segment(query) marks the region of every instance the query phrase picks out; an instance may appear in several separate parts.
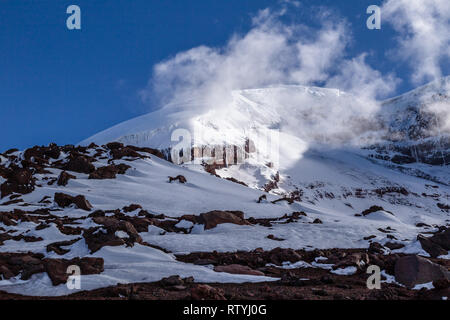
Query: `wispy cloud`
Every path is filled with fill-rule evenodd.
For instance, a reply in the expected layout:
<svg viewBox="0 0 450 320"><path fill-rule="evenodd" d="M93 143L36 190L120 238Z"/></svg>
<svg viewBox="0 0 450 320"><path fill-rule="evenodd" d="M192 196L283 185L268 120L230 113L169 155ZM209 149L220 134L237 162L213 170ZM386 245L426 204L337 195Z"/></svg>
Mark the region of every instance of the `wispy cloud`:
<svg viewBox="0 0 450 320"><path fill-rule="evenodd" d="M244 35L235 35L222 47L201 46L182 52L154 66L153 73L148 85L140 94L143 99L156 98L163 104L171 101L199 96L210 101L210 105L225 104L231 90L261 87L280 84L293 84L331 86L372 98L386 95L394 91L397 81L393 75L384 75L367 64L365 53L353 58L346 58L346 52L351 40L351 31L347 21L321 9L319 16L320 28L314 29L304 25L283 23L283 17L289 8L294 10L296 5L284 3L281 10L268 9L262 10L254 16L252 28Z"/></svg>
<svg viewBox="0 0 450 320"><path fill-rule="evenodd" d="M448 0L387 0L382 7L382 15L384 20L391 24L398 33L398 41L399 47L395 49L394 53L397 58L407 62L414 71L411 78L413 82L417 84L432 80L442 76L441 68L444 63L448 63L450 56L450 6Z"/></svg>

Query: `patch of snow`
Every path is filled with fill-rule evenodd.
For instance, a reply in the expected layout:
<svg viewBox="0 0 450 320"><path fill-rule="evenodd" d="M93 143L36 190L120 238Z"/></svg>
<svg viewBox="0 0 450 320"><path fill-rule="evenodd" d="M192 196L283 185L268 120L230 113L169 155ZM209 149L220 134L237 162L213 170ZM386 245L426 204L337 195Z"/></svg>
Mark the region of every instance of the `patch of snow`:
<svg viewBox="0 0 450 320"><path fill-rule="evenodd" d="M357 268L353 266L349 266L349 267L332 270L330 272L334 274L341 275L352 275L356 273L357 272Z"/></svg>

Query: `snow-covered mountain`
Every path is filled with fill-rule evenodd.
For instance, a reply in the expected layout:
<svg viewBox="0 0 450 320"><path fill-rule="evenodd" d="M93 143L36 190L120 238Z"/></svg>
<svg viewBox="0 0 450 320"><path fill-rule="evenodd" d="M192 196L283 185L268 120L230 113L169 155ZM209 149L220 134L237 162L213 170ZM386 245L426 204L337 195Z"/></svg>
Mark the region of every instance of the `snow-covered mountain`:
<svg viewBox="0 0 450 320"><path fill-rule="evenodd" d="M447 169L450 162L450 76L435 81L395 98L383 102L377 119L385 128L381 141L366 148L374 150L369 155L380 162L403 171L432 180L448 184L450 180Z"/></svg>
<svg viewBox="0 0 450 320"><path fill-rule="evenodd" d="M65 285L65 267L70 264L84 264L81 290L89 290L123 283L152 282L171 275L193 276L196 282L240 283L280 280L269 264L276 263L279 268L305 268L331 270L342 276L359 270L364 273L361 257L343 267L340 263L347 253L332 251L316 251L312 257L306 252L316 249L347 249L371 247L374 255L374 241L380 244L379 254L398 259L390 253L415 254L434 257L436 262L449 258L446 244L440 245L417 235L441 232L449 223L450 170L448 164L448 126L442 117L448 109L448 77L380 104L332 89L286 86L232 92L229 101L214 109L197 100L173 103L155 112L125 122L85 140L81 146L59 146L37 147L22 151L10 150L0 155L1 212L0 220L0 291L33 295L60 295L72 293ZM242 251L252 255L267 252L277 247L306 251L266 261L260 257L259 269L236 272L219 272L218 266L229 263L206 260L193 264L178 257L196 252L217 253ZM180 165L165 161L176 142L170 140L175 129L185 129L192 134L191 157ZM388 275L393 275L392 263L382 265L382 257L376 261ZM413 149L430 141L429 148L420 153L408 154ZM443 163L429 160L444 154ZM411 157L414 161L396 161L401 157ZM437 120L437 126L431 125L431 119ZM434 149L439 142L439 153Z"/></svg>
<svg viewBox="0 0 450 320"><path fill-rule="evenodd" d="M229 100L218 107L207 105L205 101L197 100L172 103L155 112L124 122L91 137L80 143L86 145L92 142L99 144L116 141L131 145L152 147L167 151L178 142L178 136L171 142L171 135L177 128L189 131L193 146L235 145L243 146L249 138L255 145L259 160L249 154L246 163L261 168L266 164L275 162L282 170L292 168L304 155L307 150L315 150L319 147L348 149L354 147L351 151L366 156L392 168L414 175L447 184L450 179L447 168L450 161L450 77L445 77L400 96L379 103L372 100L362 99L335 89L297 86L282 86L260 89L241 90L232 92Z"/></svg>

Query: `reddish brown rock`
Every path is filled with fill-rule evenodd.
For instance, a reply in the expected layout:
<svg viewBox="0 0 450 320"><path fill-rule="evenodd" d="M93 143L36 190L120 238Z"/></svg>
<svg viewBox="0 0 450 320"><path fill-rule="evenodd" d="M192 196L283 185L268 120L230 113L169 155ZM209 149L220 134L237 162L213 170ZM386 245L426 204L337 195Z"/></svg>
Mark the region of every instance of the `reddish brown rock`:
<svg viewBox="0 0 450 320"><path fill-rule="evenodd" d="M63 170L71 171L75 172L88 174L94 171L95 171L95 167L87 157L83 156L75 156L70 159L68 163L63 166L62 167Z"/></svg>
<svg viewBox="0 0 450 320"><path fill-rule="evenodd" d="M450 228L445 228L445 229L439 232L434 234L430 239L433 242L438 245L442 248L448 251L449 249L450 251Z"/></svg>
<svg viewBox="0 0 450 320"><path fill-rule="evenodd" d="M2 174L7 180L0 186L1 198L9 195L14 193L27 194L33 191L35 187L35 180L33 177L32 171L29 169L20 168L14 165L7 169L4 169L4 173Z"/></svg>
<svg viewBox="0 0 450 320"><path fill-rule="evenodd" d="M148 153L154 155L159 158L168 160L160 150L146 147L138 147L129 145L127 147L134 150L135 151Z"/></svg>
<svg viewBox="0 0 450 320"><path fill-rule="evenodd" d="M57 185L61 186L65 186L67 185L69 180L72 179L76 179L76 177L75 176L70 174L65 171L62 171L59 176L57 181Z"/></svg>
<svg viewBox="0 0 450 320"><path fill-rule="evenodd" d="M435 258L441 255L445 255L447 254L447 250L443 249L440 245L436 243L430 238L425 237L419 234L417 237L417 239L420 243L422 247L431 257Z"/></svg>
<svg viewBox="0 0 450 320"><path fill-rule="evenodd" d="M380 211L384 211L384 208L383 207L374 205L375 206L372 206L368 209L364 210L361 214L364 216L369 215L371 213L377 212Z"/></svg>
<svg viewBox="0 0 450 320"><path fill-rule="evenodd" d="M265 276L263 275L265 274L260 271L254 270L250 268L247 266L236 264L231 264L233 265L217 266L213 269L217 272L224 272L232 274L242 274L246 275Z"/></svg>
<svg viewBox="0 0 450 320"><path fill-rule="evenodd" d="M261 203L263 200L267 200L267 196L263 194L264 195L262 195L258 198L257 203Z"/></svg>
<svg viewBox="0 0 450 320"><path fill-rule="evenodd" d="M67 207L71 205L71 204L75 204L78 208L84 210L89 211L93 208L89 201L85 199L85 197L81 195L79 195L75 197L62 193L55 193L54 200L60 207Z"/></svg>
<svg viewBox="0 0 450 320"><path fill-rule="evenodd" d="M125 147L123 148L112 149L111 152L112 155L114 160L119 159L121 159L125 157L132 158L144 158L144 156L143 156L131 148Z"/></svg>
<svg viewBox="0 0 450 320"><path fill-rule="evenodd" d="M369 264L369 258L368 254L364 253L351 253L353 254L346 255L343 257L336 258L335 261L331 260L330 262L334 263L333 269L345 268L347 267L354 266L361 270L366 266Z"/></svg>
<svg viewBox="0 0 450 320"><path fill-rule="evenodd" d="M177 181L177 180L181 183L183 184L187 182L187 180L184 176L180 175L179 175L175 177L169 177L169 183L171 183L173 181Z"/></svg>
<svg viewBox="0 0 450 320"><path fill-rule="evenodd" d="M246 225L250 224L244 219L244 213L240 211L210 211L212 212L204 213L200 214L200 223L204 224L204 229L206 230L211 229L217 226L218 224L229 223L240 225Z"/></svg>
<svg viewBox="0 0 450 320"><path fill-rule="evenodd" d="M111 143L107 143L106 146L108 149L113 150L119 149L124 147L123 143L117 142L109 142Z"/></svg>
<svg viewBox="0 0 450 320"><path fill-rule="evenodd" d="M89 175L89 179L115 179L117 174L125 174L127 170L132 167L125 164L118 164L120 165L111 164L111 165L100 167L98 168Z"/></svg>
<svg viewBox="0 0 450 320"><path fill-rule="evenodd" d="M118 237L112 232L104 232L98 228L91 228L84 231L83 236L88 247L91 253L91 254L96 252L105 246L120 246L125 244L125 240Z"/></svg>
<svg viewBox="0 0 450 320"><path fill-rule="evenodd" d="M95 223L103 225L106 230L102 230L99 228L90 228L82 234L92 254L105 246L117 246L124 245L133 246L136 242L141 244L142 239L133 225L133 224L127 221L121 221L115 218L109 217L94 217L93 220ZM117 231L122 231L128 234L128 238L119 238L116 234Z"/></svg>
<svg viewBox="0 0 450 320"><path fill-rule="evenodd" d="M400 249L404 247L405 247L405 245L401 243L393 242L388 242L383 245L391 250L395 250Z"/></svg>
<svg viewBox="0 0 450 320"><path fill-rule="evenodd" d="M104 260L101 258L75 258L71 260L63 259L44 259L45 265L45 269L51 280L54 286L61 284L66 283L70 274L67 272L68 266L75 265L79 267L82 275L97 274L103 272L104 268Z"/></svg>
<svg viewBox="0 0 450 320"><path fill-rule="evenodd" d="M69 252L71 250L69 249L65 249L61 247L68 246L69 246L81 240L81 238L76 238L76 239L65 241L63 241L52 243L46 246L46 251L49 252L53 251L59 255L63 255Z"/></svg>
<svg viewBox="0 0 450 320"><path fill-rule="evenodd" d="M223 290L216 288L214 288L208 285L204 284L198 284L191 288L191 298L194 300L226 300L226 299L223 294L224 294Z"/></svg>
<svg viewBox="0 0 450 320"><path fill-rule="evenodd" d="M125 207L124 206L122 210L126 213L132 212L139 209L142 209L142 206L138 204L132 204L130 205Z"/></svg>
<svg viewBox="0 0 450 320"><path fill-rule="evenodd" d="M440 280L450 280L450 272L444 267L432 262L425 258L418 256L412 255L414 256L407 256L400 258L396 261L395 268L395 277L397 281L401 283L410 288L411 288L418 284L422 284Z"/></svg>

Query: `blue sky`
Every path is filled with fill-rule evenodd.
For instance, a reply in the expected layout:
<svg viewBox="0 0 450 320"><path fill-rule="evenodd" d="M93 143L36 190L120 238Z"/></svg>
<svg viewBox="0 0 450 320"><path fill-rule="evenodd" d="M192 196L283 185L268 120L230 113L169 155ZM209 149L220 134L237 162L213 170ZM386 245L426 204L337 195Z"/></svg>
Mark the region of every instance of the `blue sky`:
<svg viewBox="0 0 450 320"><path fill-rule="evenodd" d="M202 45L213 47L223 46L233 34L245 34L252 26L252 17L261 9L280 6L278 1L258 0L198 0L194 1L178 0L150 1L146 0L46 1L3 0L0 4L0 142L0 151L15 147L21 149L35 145L45 145L51 142L62 144L74 144L95 133L120 122L151 111L155 106L142 101L138 92L147 86L154 64L174 56L178 52ZM370 30L366 28L366 6L373 4L381 5L382 1L372 0L303 0L299 8L291 7L290 18L299 23L315 27L319 21L310 7L320 5L348 20L352 34L352 40L345 55L356 56L362 52L368 53L366 62L382 73L394 72L399 81L395 94L404 92L418 86L410 80L411 67L407 64L388 57L397 44L397 34L389 24L383 24L381 30ZM66 27L66 7L72 4L80 5L82 18L82 30L69 31ZM444 66L443 74L449 74Z"/></svg>

